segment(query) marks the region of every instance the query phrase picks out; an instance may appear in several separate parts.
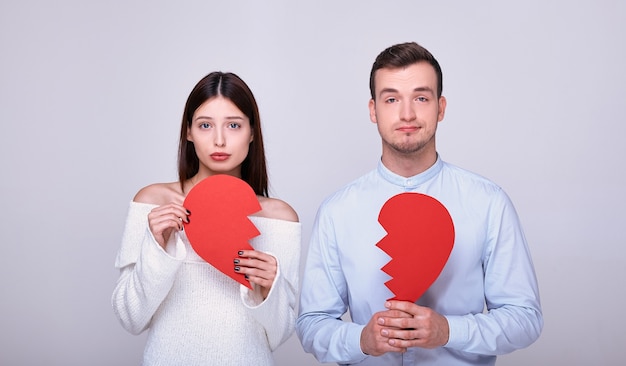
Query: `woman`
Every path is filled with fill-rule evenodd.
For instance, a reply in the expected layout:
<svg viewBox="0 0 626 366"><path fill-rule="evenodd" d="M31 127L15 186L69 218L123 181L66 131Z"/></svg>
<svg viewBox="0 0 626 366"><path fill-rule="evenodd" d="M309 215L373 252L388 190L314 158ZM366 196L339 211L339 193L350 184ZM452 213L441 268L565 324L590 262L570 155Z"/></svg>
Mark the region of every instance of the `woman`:
<svg viewBox="0 0 626 366"><path fill-rule="evenodd" d="M149 330L143 365L273 365L272 351L293 334L298 281L301 229L296 212L286 202L268 197L268 182L259 114L254 96L243 80L233 73L213 72L199 81L189 96L184 110L180 137L178 166L179 182L152 184L140 190L131 202L122 243L115 264L120 270L120 277L112 297L114 311L125 329L134 334ZM183 205L186 194L201 180L215 174L227 174L243 179L255 191L262 209L249 218L262 234L250 240L253 250L241 250L238 258L234 258L233 270L244 274L250 283L252 290L223 274L199 257L190 245L182 225L194 217Z"/></svg>

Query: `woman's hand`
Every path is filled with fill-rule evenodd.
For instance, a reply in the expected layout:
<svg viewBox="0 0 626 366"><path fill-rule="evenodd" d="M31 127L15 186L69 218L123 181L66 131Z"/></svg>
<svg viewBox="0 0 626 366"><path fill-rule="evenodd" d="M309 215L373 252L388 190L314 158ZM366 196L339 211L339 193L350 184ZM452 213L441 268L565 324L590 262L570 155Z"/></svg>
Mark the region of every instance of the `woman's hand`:
<svg viewBox="0 0 626 366"><path fill-rule="evenodd" d="M166 249L166 244L170 236L175 230L179 231L183 229L183 222L189 223L188 215L191 213L180 204L174 203L164 205L160 206L153 209L148 215L148 221L150 230L158 243L162 248Z"/></svg>
<svg viewBox="0 0 626 366"><path fill-rule="evenodd" d="M277 260L272 256L262 252L251 250L243 250L239 252L239 257L234 260L234 268L235 272L244 274L250 283L253 283L259 286L264 300L266 298L270 290L276 276L277 270Z"/></svg>

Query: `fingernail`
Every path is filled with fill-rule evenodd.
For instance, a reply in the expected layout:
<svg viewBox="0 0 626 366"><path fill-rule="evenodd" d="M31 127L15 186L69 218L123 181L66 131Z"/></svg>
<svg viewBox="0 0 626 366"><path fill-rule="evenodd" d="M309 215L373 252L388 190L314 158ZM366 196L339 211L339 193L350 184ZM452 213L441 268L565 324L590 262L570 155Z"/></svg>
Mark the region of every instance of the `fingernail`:
<svg viewBox="0 0 626 366"><path fill-rule="evenodd" d="M235 272L236 271L240 271L240 267L239 266L235 266L237 267L234 267Z"/></svg>
<svg viewBox="0 0 626 366"><path fill-rule="evenodd" d="M239 259L234 259L234 264L238 264L240 262Z"/></svg>
<svg viewBox="0 0 626 366"><path fill-rule="evenodd" d="M378 321L377 319L378 324L383 325L384 325L384 319L382 318L378 318Z"/></svg>
<svg viewBox="0 0 626 366"><path fill-rule="evenodd" d="M238 251L238 255L243 255L243 251Z"/></svg>
<svg viewBox="0 0 626 366"><path fill-rule="evenodd" d="M249 275L246 274L244 275L245 279L249 279Z"/></svg>
<svg viewBox="0 0 626 366"><path fill-rule="evenodd" d="M190 220L188 216L186 219L187 223L190 223Z"/></svg>
<svg viewBox="0 0 626 366"><path fill-rule="evenodd" d="M383 329L382 331L381 329L381 334L384 336L388 336L389 334L388 330L387 329Z"/></svg>
<svg viewBox="0 0 626 366"><path fill-rule="evenodd" d="M190 215L191 213L187 208L186 213L187 211L187 215Z"/></svg>

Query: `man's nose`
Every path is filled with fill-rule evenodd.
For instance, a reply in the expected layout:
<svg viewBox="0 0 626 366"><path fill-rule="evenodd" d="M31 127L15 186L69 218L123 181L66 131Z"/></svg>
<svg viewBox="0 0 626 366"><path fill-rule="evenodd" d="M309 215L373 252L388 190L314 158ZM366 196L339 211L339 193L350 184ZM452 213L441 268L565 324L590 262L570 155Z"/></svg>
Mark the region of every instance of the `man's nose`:
<svg viewBox="0 0 626 366"><path fill-rule="evenodd" d="M400 112L400 116L401 120L406 121L411 121L415 119L416 117L415 111L410 103L402 103Z"/></svg>

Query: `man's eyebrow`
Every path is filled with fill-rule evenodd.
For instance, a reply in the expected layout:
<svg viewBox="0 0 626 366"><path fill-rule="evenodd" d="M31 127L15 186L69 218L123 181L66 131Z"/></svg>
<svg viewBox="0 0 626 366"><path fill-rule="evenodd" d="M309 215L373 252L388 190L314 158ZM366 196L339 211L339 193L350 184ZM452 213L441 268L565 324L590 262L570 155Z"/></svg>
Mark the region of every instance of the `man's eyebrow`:
<svg viewBox="0 0 626 366"><path fill-rule="evenodd" d="M397 93L398 91L397 89L391 88L383 88L379 93L379 95L382 95L386 93Z"/></svg>
<svg viewBox="0 0 626 366"><path fill-rule="evenodd" d="M390 88L385 88L381 90L379 94L390 93L397 93L398 91L398 89Z"/></svg>
<svg viewBox="0 0 626 366"><path fill-rule="evenodd" d="M421 87L417 87L412 90L415 92L427 92L433 94L434 94L434 90L431 87L425 86ZM398 93L398 90L394 88L384 88L380 91L379 96L380 96L387 93Z"/></svg>
<svg viewBox="0 0 626 366"><path fill-rule="evenodd" d="M432 88L425 86L423 87L418 87L413 90L416 92L428 92L432 94L434 94L434 90Z"/></svg>

